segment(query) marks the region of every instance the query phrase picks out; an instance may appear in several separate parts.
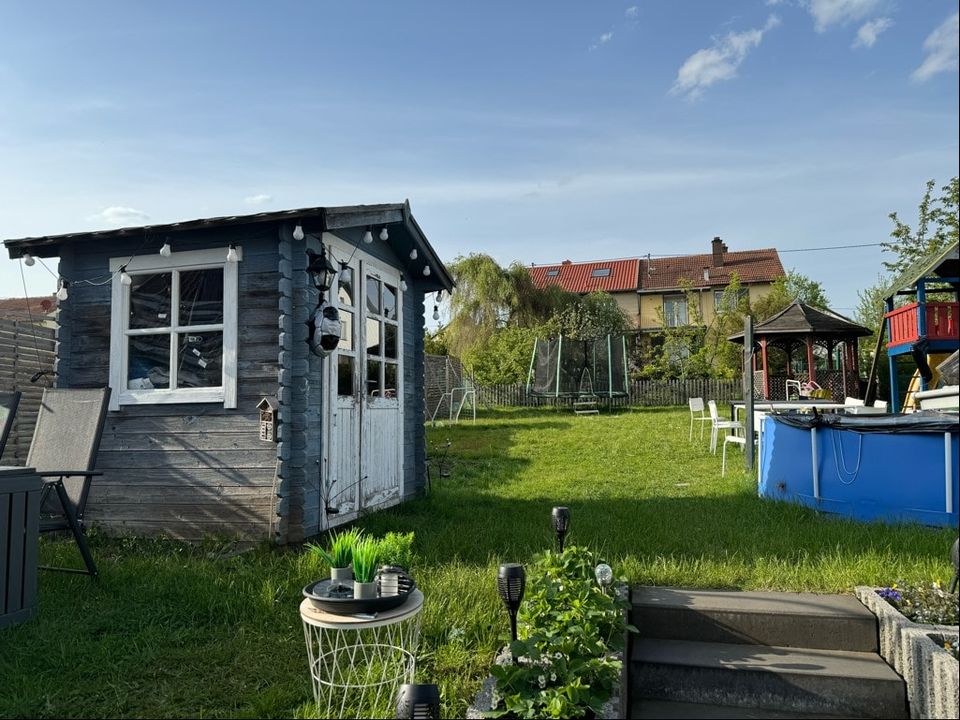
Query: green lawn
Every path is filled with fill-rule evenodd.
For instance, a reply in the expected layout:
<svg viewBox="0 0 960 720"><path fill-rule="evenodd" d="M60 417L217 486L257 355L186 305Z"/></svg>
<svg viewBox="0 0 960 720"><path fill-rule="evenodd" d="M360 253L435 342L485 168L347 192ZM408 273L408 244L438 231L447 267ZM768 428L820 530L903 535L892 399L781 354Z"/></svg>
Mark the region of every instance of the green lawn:
<svg viewBox="0 0 960 720"><path fill-rule="evenodd" d="M508 626L495 591L496 566L502 561L522 561L554 542L548 519L552 505L567 504L573 513L570 542L590 544L632 582L695 587L844 591L862 583L950 581L949 550L954 533L911 526L864 525L820 516L810 510L758 500L753 479L735 471L720 479L720 461L701 443L689 444L687 410L648 409L596 417L575 417L567 411L501 411L471 423L428 430L433 447L452 441L448 478L436 478L429 497L365 519L361 526L373 533L414 530L420 563L414 570L426 598L418 680L442 685L446 716L462 716ZM26 625L0 630L0 717L17 716L284 716L309 714L311 697L298 606L302 586L326 573L297 548L259 547L245 554L224 558L228 546L213 539L199 548L163 541L105 539L94 534L91 544L103 575L97 583L81 576L41 573L41 615ZM43 542L43 562L80 562L70 541ZM734 451L734 469L742 467L741 453Z"/></svg>

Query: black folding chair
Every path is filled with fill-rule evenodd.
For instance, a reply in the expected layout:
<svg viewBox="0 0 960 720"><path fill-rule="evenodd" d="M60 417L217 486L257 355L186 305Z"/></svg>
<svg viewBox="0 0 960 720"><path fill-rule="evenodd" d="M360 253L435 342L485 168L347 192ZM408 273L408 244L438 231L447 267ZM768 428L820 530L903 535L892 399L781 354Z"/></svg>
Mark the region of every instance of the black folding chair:
<svg viewBox="0 0 960 720"><path fill-rule="evenodd" d="M14 419L20 400L22 394L18 391L0 392L0 457L2 457L8 437L12 429Z"/></svg>
<svg viewBox="0 0 960 720"><path fill-rule="evenodd" d="M104 474L94 470L96 459L109 402L110 389L70 389L48 388L44 391L26 466L35 469L44 480L41 502L40 533L69 530L73 535L86 566L86 570L40 566L44 569L78 573L96 576L98 571L84 537L82 522L92 477Z"/></svg>

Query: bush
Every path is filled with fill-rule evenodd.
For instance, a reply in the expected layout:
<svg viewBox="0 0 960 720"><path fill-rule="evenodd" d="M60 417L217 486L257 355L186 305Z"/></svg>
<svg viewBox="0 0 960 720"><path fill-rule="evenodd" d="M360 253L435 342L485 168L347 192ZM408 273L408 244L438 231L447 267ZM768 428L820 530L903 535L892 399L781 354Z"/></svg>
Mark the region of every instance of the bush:
<svg viewBox="0 0 960 720"><path fill-rule="evenodd" d="M595 717L610 698L621 671L622 661L612 656L613 652L623 649L627 600L600 586L594 578L596 557L586 548L570 546L561 553L548 551L536 557L527 572L528 585L518 618L518 640L509 645L517 664L493 666L492 673L496 680L495 707L488 715L492 717L553 718Z"/></svg>

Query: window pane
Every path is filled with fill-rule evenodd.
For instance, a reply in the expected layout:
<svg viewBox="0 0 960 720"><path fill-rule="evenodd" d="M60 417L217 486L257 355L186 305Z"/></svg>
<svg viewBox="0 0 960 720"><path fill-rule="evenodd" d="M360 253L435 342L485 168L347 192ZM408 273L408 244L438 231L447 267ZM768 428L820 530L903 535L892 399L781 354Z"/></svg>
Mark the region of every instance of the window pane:
<svg viewBox="0 0 960 720"><path fill-rule="evenodd" d="M222 383L222 375L223 335L221 331L197 333L180 333L178 340L178 388L202 387L220 387Z"/></svg>
<svg viewBox="0 0 960 720"><path fill-rule="evenodd" d="M369 318L366 321L366 351L368 355L373 355L378 356L381 354L380 345L380 321Z"/></svg>
<svg viewBox="0 0 960 720"><path fill-rule="evenodd" d="M367 277L366 299L368 312L376 314L380 314L380 281L374 278Z"/></svg>
<svg viewBox="0 0 960 720"><path fill-rule="evenodd" d="M219 324L223 323L223 268L212 268L200 270L184 271L179 274L179 324L183 326L192 325Z"/></svg>
<svg viewBox="0 0 960 720"><path fill-rule="evenodd" d="M389 323L384 323L384 356L388 358L395 359L398 357L397 352L398 330L397 326Z"/></svg>
<svg viewBox="0 0 960 720"><path fill-rule="evenodd" d="M338 379L338 396L354 396L354 357L343 355L338 355L337 377Z"/></svg>
<svg viewBox="0 0 960 720"><path fill-rule="evenodd" d="M129 328L147 328L168 327L171 323L170 315L171 309L171 273L161 274L131 275Z"/></svg>
<svg viewBox="0 0 960 720"><path fill-rule="evenodd" d="M687 324L687 309L685 297L678 297L674 298L664 298L664 318L668 327L679 327Z"/></svg>
<svg viewBox="0 0 960 720"><path fill-rule="evenodd" d="M341 332L341 337L337 348L349 351L354 350L353 329L353 320L354 316L352 312L340 310Z"/></svg>
<svg viewBox="0 0 960 720"><path fill-rule="evenodd" d="M397 365L394 363L385 362L384 365L384 397L389 398L393 398L397 397Z"/></svg>
<svg viewBox="0 0 960 720"><path fill-rule="evenodd" d="M386 318L396 320L397 318L397 289L385 283L383 285L383 314Z"/></svg>
<svg viewBox="0 0 960 720"><path fill-rule="evenodd" d="M380 366L381 364L379 360L367 360L366 392L368 396L375 397L380 396Z"/></svg>
<svg viewBox="0 0 960 720"><path fill-rule="evenodd" d="M354 282L353 269L349 267L343 267L339 275L339 290L338 294L339 302L344 305L350 306L354 306Z"/></svg>
<svg viewBox="0 0 960 720"><path fill-rule="evenodd" d="M128 370L127 385L128 389L169 388L169 366L170 334L158 334L154 335L136 336L128 337Z"/></svg>

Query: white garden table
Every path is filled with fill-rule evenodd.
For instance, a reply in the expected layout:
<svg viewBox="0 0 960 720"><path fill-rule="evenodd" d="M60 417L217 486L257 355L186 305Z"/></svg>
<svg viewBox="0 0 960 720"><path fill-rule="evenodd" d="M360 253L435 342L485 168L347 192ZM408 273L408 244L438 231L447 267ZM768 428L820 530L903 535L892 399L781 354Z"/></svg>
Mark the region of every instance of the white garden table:
<svg viewBox="0 0 960 720"><path fill-rule="evenodd" d="M395 697L400 685L414 682L417 648L419 641L423 595L420 590L414 590L406 602L398 608L373 615L338 615L319 610L306 597L299 606L307 648L311 678L319 717L328 718L363 717L393 717Z"/></svg>

